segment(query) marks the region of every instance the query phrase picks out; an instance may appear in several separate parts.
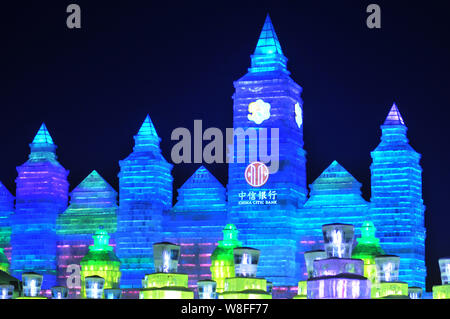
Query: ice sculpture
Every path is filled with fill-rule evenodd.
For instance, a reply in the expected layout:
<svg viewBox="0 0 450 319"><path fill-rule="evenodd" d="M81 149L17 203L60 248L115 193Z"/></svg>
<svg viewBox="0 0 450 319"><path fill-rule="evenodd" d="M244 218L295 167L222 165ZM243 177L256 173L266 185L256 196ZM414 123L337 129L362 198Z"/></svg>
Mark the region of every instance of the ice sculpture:
<svg viewBox="0 0 450 319"><path fill-rule="evenodd" d="M109 245L109 239L110 237L106 231L100 226L93 236L95 245L89 246L89 251L83 258L80 263L81 265L81 297L87 297L87 291L83 288L87 287L85 283L87 279L86 278L90 276L98 276L104 279L103 289L112 288L116 289L120 287L121 272L120 271L120 261L117 257L112 246Z"/></svg>
<svg viewBox="0 0 450 319"><path fill-rule="evenodd" d="M117 221L118 230L116 234L117 254L122 263L122 288L140 288L142 279L147 272L153 268L152 244L161 241L163 229L163 211L170 209L172 205L172 178L171 173L172 165L167 162L162 155L159 146L160 139L148 114L135 138L135 145L133 151L126 159L120 161L119 186L120 206Z"/></svg>
<svg viewBox="0 0 450 319"><path fill-rule="evenodd" d="M200 166L195 172L178 190L177 202L174 206L171 211L164 215L164 240L178 244L182 247L182 253L180 259L179 271L183 273L189 274L189 286L193 287L198 280L206 279L210 277L211 255L216 246L217 241L221 240L221 231L227 222L226 188L204 167ZM218 281L218 287L221 285Z"/></svg>
<svg viewBox="0 0 450 319"><path fill-rule="evenodd" d="M219 299L272 299L272 296L267 287L267 280L262 278L256 278L256 273L260 255L260 251L256 249L247 247L238 247L233 249L235 269L235 277L226 278L225 283L224 292L219 295Z"/></svg>
<svg viewBox="0 0 450 319"><path fill-rule="evenodd" d="M93 276L87 276L84 281L85 283L82 290L86 292L86 298L89 299L101 299L103 298L103 294L105 282L105 279L101 277L96 275L91 275Z"/></svg>
<svg viewBox="0 0 450 319"><path fill-rule="evenodd" d="M437 285L433 286L433 299L450 299L450 257L446 257L448 258L443 258L439 259L439 266L440 268L442 285Z"/></svg>
<svg viewBox="0 0 450 319"><path fill-rule="evenodd" d="M66 285L68 275L70 274L66 272L68 265L74 264L79 265L82 258L89 252L89 246L92 242L92 236L97 230L101 226L112 238L117 230L117 192L94 170L76 187L73 190L70 195L70 205L63 213L58 216L57 223L58 247L57 245L58 259L58 273L60 285ZM76 288L70 289L70 295L74 296L80 293L81 286ZM115 242L113 238L110 242L113 246Z"/></svg>
<svg viewBox="0 0 450 319"><path fill-rule="evenodd" d="M375 259L377 257L385 254L379 243L379 239L375 237L376 229L372 221L366 221L362 224L361 231L361 238L357 239L358 244L353 250L352 254L352 258L360 259L364 261L364 276L371 281L372 285L377 282L377 273Z"/></svg>
<svg viewBox="0 0 450 319"><path fill-rule="evenodd" d="M305 204L303 209L299 210L299 226L298 234L300 242L299 249L300 252L315 250L323 249L323 236L321 229L323 224L342 223L357 225L366 218L369 204L365 201L361 195L361 184L346 170L337 161L333 161L310 186L311 190L309 198ZM302 278L306 279L307 273L306 264L300 264ZM357 229L355 234L359 235L359 229Z"/></svg>
<svg viewBox="0 0 450 319"><path fill-rule="evenodd" d="M307 293L308 299L370 299L371 293L371 282L367 278L363 276L364 268L364 262L359 259L351 259L351 246L354 238L354 229L353 225L343 224L329 224L322 227L326 251L328 258L324 259L316 259L313 263L315 276L307 281Z"/></svg>
<svg viewBox="0 0 450 319"><path fill-rule="evenodd" d="M217 295L216 291L217 285L215 281L209 280L201 280L197 282L198 292L199 299L217 299Z"/></svg>
<svg viewBox="0 0 450 319"><path fill-rule="evenodd" d="M407 127L396 105L394 104L381 128L382 132L381 142L371 154L373 161L371 167L371 201L370 218L377 227L381 244L386 253L399 255L402 261L402 267L400 271L400 280L406 282L411 286L425 288L426 269L425 264L425 240L424 213L425 209L422 198L422 169L419 163L421 156L409 145L407 137Z"/></svg>
<svg viewBox="0 0 450 319"><path fill-rule="evenodd" d="M12 252L11 265L11 273L18 278L22 272L36 272L43 275L43 289L48 289L56 284L57 262L56 258L57 250L56 222L58 214L62 213L67 208L68 192L67 171L59 164L55 153L56 147L45 125L43 123L30 146L31 151L27 162L17 168L18 174L16 181L16 210L11 219L12 232L11 239Z"/></svg>
<svg viewBox="0 0 450 319"><path fill-rule="evenodd" d="M4 249L5 256L9 259L11 252L10 240L11 238L11 216L14 211L14 198L6 187L0 182L0 249Z"/></svg>
<svg viewBox="0 0 450 319"><path fill-rule="evenodd" d="M17 299L48 299L40 296L44 276L40 274L33 272L24 272L22 274L23 296L21 297L17 297Z"/></svg>
<svg viewBox="0 0 450 319"><path fill-rule="evenodd" d="M139 295L139 299L194 299L194 294L192 290L188 288L188 275L186 274L177 273L177 267L180 255L180 246L166 242L162 242L153 244L153 249L154 261L156 272L151 274L147 274L142 281L142 288Z"/></svg>
<svg viewBox="0 0 450 319"><path fill-rule="evenodd" d="M249 154L256 152L255 140L246 139L246 156L238 156L237 146L229 155L232 161L229 166L228 202L230 207L228 223L234 223L241 232L241 239L261 251L261 263L259 271L262 276L273 282L274 286L292 286L297 283L299 276L299 264L297 256L297 235L295 230L298 225L296 210L304 204L307 195L306 182L306 160L303 148L303 126L298 127L298 115L296 121L295 105L303 106L301 96L302 88L292 80L286 67L287 59L283 53L269 15L267 16L254 52L251 58L251 65L246 75L234 82L235 90L233 111L233 128L257 129L257 144L267 146L267 154L260 153L257 160L264 161L263 155L269 155L271 151L276 152L274 145L279 145L279 160L268 164L270 170L272 165L282 163L276 173L271 173L266 184L260 188L254 188L246 182L244 174L246 167L252 162ZM240 204L243 195L251 197L252 192L261 193L261 199L267 193L276 194L276 204L248 205ZM251 115L249 120L249 106L260 116ZM278 129L280 139L270 129ZM269 116L267 104L271 106ZM265 136L262 129L266 129L267 133ZM237 144L237 136L233 144Z"/></svg>
<svg viewBox="0 0 450 319"><path fill-rule="evenodd" d="M238 231L234 224L227 224L223 230L223 240L219 241L217 247L214 251L211 256L211 275L212 279L217 283L217 292L220 293L224 292L225 280L226 278L231 277L235 274L234 253L233 254L234 248L240 247L242 245L240 241L238 241Z"/></svg>
<svg viewBox="0 0 450 319"><path fill-rule="evenodd" d="M400 257L393 255L383 255L375 257L376 268L377 274L377 283L373 285L372 292L373 298L384 298L399 297L409 298L408 288L408 284L404 282L399 281L400 263Z"/></svg>
<svg viewBox="0 0 450 319"><path fill-rule="evenodd" d="M55 286L51 288L52 299L67 299L68 297L68 291L67 287L61 286Z"/></svg>

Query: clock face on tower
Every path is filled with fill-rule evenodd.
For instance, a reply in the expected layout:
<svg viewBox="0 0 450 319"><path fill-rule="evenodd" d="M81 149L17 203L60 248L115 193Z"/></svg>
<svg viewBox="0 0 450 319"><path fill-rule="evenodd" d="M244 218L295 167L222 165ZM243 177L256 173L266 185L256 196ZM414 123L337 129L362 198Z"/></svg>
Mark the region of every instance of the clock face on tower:
<svg viewBox="0 0 450 319"><path fill-rule="evenodd" d="M264 121L270 118L270 114L271 104L267 103L260 99L258 99L258 100L249 104L248 109L249 113L248 115L248 119L256 124L260 124Z"/></svg>
<svg viewBox="0 0 450 319"><path fill-rule="evenodd" d="M302 126L303 120L302 109L299 104L300 103L296 103L295 106L295 120L299 128Z"/></svg>

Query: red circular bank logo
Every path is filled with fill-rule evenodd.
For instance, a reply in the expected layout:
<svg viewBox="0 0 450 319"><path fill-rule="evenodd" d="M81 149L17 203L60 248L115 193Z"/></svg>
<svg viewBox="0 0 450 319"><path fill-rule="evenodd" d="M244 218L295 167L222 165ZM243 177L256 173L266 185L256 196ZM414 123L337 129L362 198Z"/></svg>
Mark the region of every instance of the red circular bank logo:
<svg viewBox="0 0 450 319"><path fill-rule="evenodd" d="M267 166L263 163L259 162L254 162L250 164L246 167L245 174L245 178L248 184L253 187L260 187L264 185L268 180L269 176L269 170Z"/></svg>

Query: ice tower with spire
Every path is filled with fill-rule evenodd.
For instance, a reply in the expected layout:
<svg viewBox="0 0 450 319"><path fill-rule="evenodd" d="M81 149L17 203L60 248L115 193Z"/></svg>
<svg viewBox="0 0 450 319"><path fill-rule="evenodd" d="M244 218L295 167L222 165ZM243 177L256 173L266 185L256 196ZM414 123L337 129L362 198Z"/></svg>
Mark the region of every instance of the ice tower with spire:
<svg viewBox="0 0 450 319"><path fill-rule="evenodd" d="M13 275L20 278L22 272L36 272L44 275L43 289L56 285L57 259L56 261L57 249L56 222L58 214L62 213L67 207L69 185L67 180L68 172L57 160L56 153L56 147L45 125L43 123L30 146L31 151L27 162L17 168L18 176L16 180L16 210L11 220L12 230L11 240L12 252L11 270Z"/></svg>
<svg viewBox="0 0 450 319"><path fill-rule="evenodd" d="M401 257L400 274L400 280L406 282L411 286L415 286L425 288L426 269L425 264L425 243L426 231L424 225L424 214L425 208L422 198L422 169L420 165L421 155L410 146L407 137L407 127L396 105L394 104L381 128L382 134L380 143L371 154L373 161L371 165L371 206L370 217L378 231L377 233L383 248L388 254L394 254Z"/></svg>
<svg viewBox="0 0 450 319"><path fill-rule="evenodd" d="M235 92L233 96L233 124L235 132L234 142L235 146L229 153L229 182L228 186L229 222L235 224L240 231L240 236L244 245L262 250L258 269L259 275L268 279L276 285L297 285L299 261L296 262L297 240L295 232L296 224L296 210L304 204L307 195L306 182L306 155L303 147L302 88L292 80L287 69L287 59L284 55L270 18L267 16L254 52L251 58L251 65L246 75L234 82ZM246 180L244 174L247 166L256 159L251 154L257 153L257 160L266 162L270 169L270 174L267 183L259 188L251 186ZM270 204L253 204L247 205L242 203L253 199L255 194L255 199L270 195ZM238 153L240 137L245 139L245 154ZM238 136L238 130L248 132L247 137ZM273 160L269 162L264 155L271 155ZM264 154L264 147L267 147L267 154ZM249 136L256 131L256 136Z"/></svg>
<svg viewBox="0 0 450 319"><path fill-rule="evenodd" d="M163 212L170 209L172 205L172 180L171 171L172 167L162 155L159 145L160 139L148 114L140 129L134 138L135 144L133 151L127 158L119 162L120 167L119 180L119 211L117 220L116 247L117 255L121 261L122 278L121 283L121 288L140 288L146 273L152 272L153 267L153 243L160 242L162 238L162 229Z"/></svg>

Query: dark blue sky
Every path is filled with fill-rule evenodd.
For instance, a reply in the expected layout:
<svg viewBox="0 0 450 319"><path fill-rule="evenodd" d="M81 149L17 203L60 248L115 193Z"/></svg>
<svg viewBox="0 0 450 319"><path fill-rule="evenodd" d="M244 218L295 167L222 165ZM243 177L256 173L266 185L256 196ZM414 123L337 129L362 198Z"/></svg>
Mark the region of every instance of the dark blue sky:
<svg viewBox="0 0 450 319"><path fill-rule="evenodd" d="M294 79L303 87L305 148L308 153L308 183L312 182L333 160L337 160L363 184L364 198L370 199L370 153L378 144L381 124L395 100L408 127L411 144L422 155L424 199L426 206L428 285L440 283L437 258L450 254L448 199L450 192L449 150L450 54L448 7L445 1L305 1L273 2L257 1L242 3L211 1L206 4L144 1L18 1L2 4L1 35L0 146L0 180L13 192L16 167L26 161L29 150L28 146L41 123L45 122L56 144L60 161L70 172L71 189L94 169L117 189L118 162L132 151L133 137L148 112L161 138L163 153L169 159L171 147L170 134L175 127L193 127L193 119L202 119L205 127L231 128L233 82L246 73L266 12L270 14ZM66 6L70 3L80 4L82 11L82 30L69 30L66 26ZM366 27L366 8L369 3L378 3L382 9L382 30L371 30ZM175 165L173 172L176 189L194 172L198 165ZM227 182L227 167L223 164L208 167L223 183Z"/></svg>

